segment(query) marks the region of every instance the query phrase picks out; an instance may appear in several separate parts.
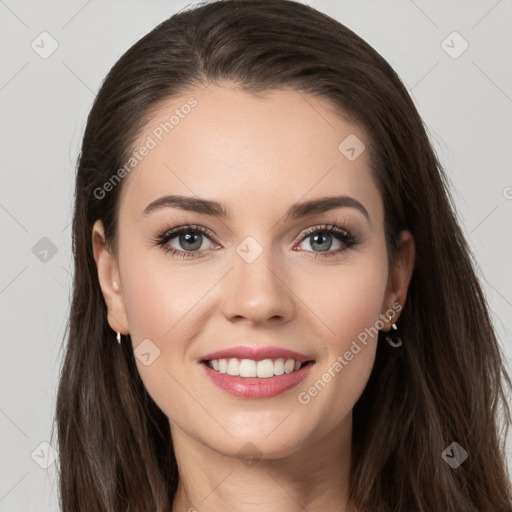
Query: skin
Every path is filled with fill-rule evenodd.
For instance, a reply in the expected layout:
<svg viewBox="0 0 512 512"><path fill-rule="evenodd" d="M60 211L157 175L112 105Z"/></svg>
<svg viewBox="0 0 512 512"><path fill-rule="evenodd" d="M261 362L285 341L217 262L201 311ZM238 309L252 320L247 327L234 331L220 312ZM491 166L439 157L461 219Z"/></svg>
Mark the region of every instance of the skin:
<svg viewBox="0 0 512 512"><path fill-rule="evenodd" d="M229 84L213 85L185 96L168 100L142 132L140 142L192 95L199 104L132 170L123 186L119 218L119 258L107 252L101 220L94 224L92 240L101 288L108 307L110 327L117 332L130 333L134 349L148 338L161 353L148 367L136 358L138 370L150 395L168 417L180 473L180 484L172 511L280 511L354 511L347 502L353 407L366 385L374 363L377 338L370 339L345 367L306 405L297 400L299 392L308 390L350 347L359 334L374 324L394 304L404 305L414 263L414 242L409 231L401 233L396 261L390 268L387 262L382 199L370 169L368 150L351 162L338 149L339 143L353 133L368 147L363 130L337 116L326 101L285 89L252 96ZM206 353L241 344L284 347L312 356L316 363L303 383L273 398L256 400L233 397L211 383L198 362ZM209 229L220 242L204 237L199 258L176 258L152 242L162 230L195 223ZM234 214L229 220L174 208L164 208L145 216L141 213L149 203L167 193L222 201ZM293 220L283 220L284 213L295 202L342 194L356 198L367 209L370 221L356 208L343 207ZM307 228L331 224L356 232L361 242L343 252L314 260L313 255L344 247L333 235L331 249L323 249L303 233ZM235 250L247 236L252 236L262 248L262 254L249 264ZM239 452L250 441L259 455L248 465ZM177 235L167 245L186 252ZM389 331L398 314L380 330Z"/></svg>

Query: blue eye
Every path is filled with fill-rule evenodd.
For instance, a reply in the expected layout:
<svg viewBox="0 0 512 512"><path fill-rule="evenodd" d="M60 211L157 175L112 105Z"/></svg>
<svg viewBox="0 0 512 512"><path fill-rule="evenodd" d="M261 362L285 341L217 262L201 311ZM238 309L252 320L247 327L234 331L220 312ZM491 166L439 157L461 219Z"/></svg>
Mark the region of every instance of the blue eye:
<svg viewBox="0 0 512 512"><path fill-rule="evenodd" d="M200 257L199 253L204 249L203 244L204 240L209 238L205 234L209 234L209 230L201 226L182 226L165 232L159 235L156 241L157 245L162 246L165 252L181 258L191 258ZM173 239L176 239L183 249L177 249L168 245Z"/></svg>
<svg viewBox="0 0 512 512"><path fill-rule="evenodd" d="M161 233L154 241L156 245L160 246L165 250L166 254L170 254L174 257L185 258L194 258L203 257L203 253L209 248L204 246L205 241L209 240L220 247L215 237L207 228L197 225L187 225L178 227ZM299 244L294 245L294 249L307 240L311 249L304 252L315 253L313 258L333 256L343 252L359 243L359 237L344 229L334 225L323 225L314 227L307 230L300 240ZM169 243L176 239L179 247L177 248ZM338 242L339 247L332 249L333 241Z"/></svg>
<svg viewBox="0 0 512 512"><path fill-rule="evenodd" d="M310 228L301 239L301 243L307 241L312 249L307 252L314 252L314 258L323 257L328 257L343 252L359 243L359 237L346 230L334 225L323 225L325 226ZM333 239L338 241L340 247L331 250Z"/></svg>

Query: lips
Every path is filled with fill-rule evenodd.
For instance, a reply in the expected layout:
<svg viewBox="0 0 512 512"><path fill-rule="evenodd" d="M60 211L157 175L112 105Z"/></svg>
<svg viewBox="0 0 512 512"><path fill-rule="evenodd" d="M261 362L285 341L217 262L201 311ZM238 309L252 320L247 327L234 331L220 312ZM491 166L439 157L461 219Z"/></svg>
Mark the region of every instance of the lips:
<svg viewBox="0 0 512 512"><path fill-rule="evenodd" d="M310 373L315 363L310 363L291 373L267 378L248 378L220 373L210 368L205 364L200 364L201 369L206 375L211 382L223 391L237 398L244 399L267 399L276 397L298 386Z"/></svg>
<svg viewBox="0 0 512 512"><path fill-rule="evenodd" d="M256 361L260 361L266 359L276 359L280 358L287 359L291 359L302 362L314 361L313 357L303 354L291 350L273 346L267 347L236 346L207 354L200 358L201 361L208 361L216 359L227 359L231 358L246 359L251 359Z"/></svg>
<svg viewBox="0 0 512 512"><path fill-rule="evenodd" d="M199 359L201 369L213 384L227 393L239 398L252 399L272 398L296 386L307 377L315 363L312 356L276 346L258 347L242 346L233 347L206 354ZM255 377L230 374L229 363L244 364L244 360L252 360L252 366L256 362L268 365L274 363L274 376L268 375L268 371L263 371L264 375ZM289 366L290 360L297 365L295 370ZM229 361L227 369L219 367ZM254 367L252 372L245 371L254 375ZM260 373L260 367L256 373Z"/></svg>

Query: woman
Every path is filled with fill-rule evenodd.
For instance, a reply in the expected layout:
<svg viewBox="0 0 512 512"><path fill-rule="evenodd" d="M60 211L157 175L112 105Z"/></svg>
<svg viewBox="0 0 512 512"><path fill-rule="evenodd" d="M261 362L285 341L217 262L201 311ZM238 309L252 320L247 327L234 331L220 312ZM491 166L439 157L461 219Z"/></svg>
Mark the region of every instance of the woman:
<svg viewBox="0 0 512 512"><path fill-rule="evenodd" d="M443 174L414 105L396 73L367 43L341 24L310 7L290 1L230 0L205 4L173 15L130 48L113 67L100 89L88 119L78 166L73 229L75 276L67 346L57 405L62 510L67 511L298 511L511 511L512 499L498 422L511 423L506 396L510 383L466 242L456 219Z"/></svg>

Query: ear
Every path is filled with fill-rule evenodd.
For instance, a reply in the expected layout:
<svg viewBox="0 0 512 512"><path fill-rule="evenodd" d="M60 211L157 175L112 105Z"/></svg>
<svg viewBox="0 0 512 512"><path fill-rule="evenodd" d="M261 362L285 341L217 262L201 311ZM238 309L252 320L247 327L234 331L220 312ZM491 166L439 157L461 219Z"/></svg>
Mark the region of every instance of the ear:
<svg viewBox="0 0 512 512"><path fill-rule="evenodd" d="M396 250L395 258L390 269L386 293L384 299L384 306L385 310L383 314L384 322L386 327L382 331L389 331L393 323L397 321L398 317L396 314L389 322L385 311L390 309L397 313L403 308L407 297L407 292L414 268L415 258L415 246L414 239L410 231L405 230L400 233Z"/></svg>
<svg viewBox="0 0 512 512"><path fill-rule="evenodd" d="M104 228L101 220L97 220L94 225L92 231L92 241L93 253L97 268L100 287L108 310L108 322L113 331L123 334L129 333L129 329L124 298L122 292L121 281L117 262L113 255L109 252L105 245L105 239Z"/></svg>

